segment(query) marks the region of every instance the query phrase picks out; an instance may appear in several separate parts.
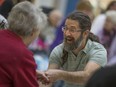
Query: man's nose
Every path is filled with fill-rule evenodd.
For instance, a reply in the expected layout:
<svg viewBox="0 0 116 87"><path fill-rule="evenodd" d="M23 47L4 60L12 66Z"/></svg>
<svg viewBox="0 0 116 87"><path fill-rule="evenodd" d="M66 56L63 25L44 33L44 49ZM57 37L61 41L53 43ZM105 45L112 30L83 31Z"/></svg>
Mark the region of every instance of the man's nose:
<svg viewBox="0 0 116 87"><path fill-rule="evenodd" d="M65 33L66 36L71 35L70 29L69 31L68 29Z"/></svg>

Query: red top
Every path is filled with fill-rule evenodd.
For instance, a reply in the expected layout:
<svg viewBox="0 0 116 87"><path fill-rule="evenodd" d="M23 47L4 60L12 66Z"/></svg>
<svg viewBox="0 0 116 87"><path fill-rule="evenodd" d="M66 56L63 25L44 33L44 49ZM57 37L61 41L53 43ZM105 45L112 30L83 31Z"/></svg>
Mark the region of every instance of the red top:
<svg viewBox="0 0 116 87"><path fill-rule="evenodd" d="M36 66L33 56L32 52L27 49L26 45L25 45L20 37L8 30L1 30L0 33L0 87L38 87L36 75Z"/></svg>
<svg viewBox="0 0 116 87"><path fill-rule="evenodd" d="M4 0L0 0L0 6L3 4Z"/></svg>

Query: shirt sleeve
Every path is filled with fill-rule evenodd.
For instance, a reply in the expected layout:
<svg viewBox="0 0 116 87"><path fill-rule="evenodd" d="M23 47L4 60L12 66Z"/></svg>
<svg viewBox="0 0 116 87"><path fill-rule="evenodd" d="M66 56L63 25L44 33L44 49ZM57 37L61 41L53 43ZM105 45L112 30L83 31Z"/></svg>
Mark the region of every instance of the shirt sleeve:
<svg viewBox="0 0 116 87"><path fill-rule="evenodd" d="M51 53L49 58L49 62L50 64L54 63L58 65L60 67L62 63L62 58L61 60L62 54L62 49L58 47L55 47Z"/></svg>
<svg viewBox="0 0 116 87"><path fill-rule="evenodd" d="M91 55L89 61L93 61L98 64L102 67L104 67L107 63L107 53L104 47L95 47L93 51L92 50Z"/></svg>

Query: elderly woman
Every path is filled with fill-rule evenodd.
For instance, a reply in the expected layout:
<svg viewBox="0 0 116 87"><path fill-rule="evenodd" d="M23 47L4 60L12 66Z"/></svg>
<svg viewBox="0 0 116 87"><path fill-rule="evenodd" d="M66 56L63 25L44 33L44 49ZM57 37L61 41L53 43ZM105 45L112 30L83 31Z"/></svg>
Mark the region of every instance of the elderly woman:
<svg viewBox="0 0 116 87"><path fill-rule="evenodd" d="M27 49L27 47L39 34L43 24L44 23L46 22L46 16L37 8L31 3L27 1L24 1L14 6L11 11L8 17L9 28L5 30L1 30L0 33L0 87L38 87L37 79L36 74L36 65L33 56L32 52Z"/></svg>
<svg viewBox="0 0 116 87"><path fill-rule="evenodd" d="M109 55L112 54L113 51L111 49L112 44L114 40L114 38L116 35L116 18L115 20L116 16L116 11L114 10L110 10L112 11L107 11L105 15L106 15L106 20L104 26L104 28L100 31L98 32L97 36L99 37L100 41L104 46L107 50L108 53L108 60L110 60L110 56Z"/></svg>

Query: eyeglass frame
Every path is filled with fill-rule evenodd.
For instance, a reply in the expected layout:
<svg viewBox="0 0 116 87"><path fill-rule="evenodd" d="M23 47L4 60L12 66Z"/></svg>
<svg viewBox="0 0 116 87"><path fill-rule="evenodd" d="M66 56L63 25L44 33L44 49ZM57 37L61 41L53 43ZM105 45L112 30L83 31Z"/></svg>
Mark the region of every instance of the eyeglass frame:
<svg viewBox="0 0 116 87"><path fill-rule="evenodd" d="M72 29L66 28L64 25L62 28L63 33L64 31L65 33L68 29L70 33L80 32L84 30L81 29L77 30L76 29Z"/></svg>

